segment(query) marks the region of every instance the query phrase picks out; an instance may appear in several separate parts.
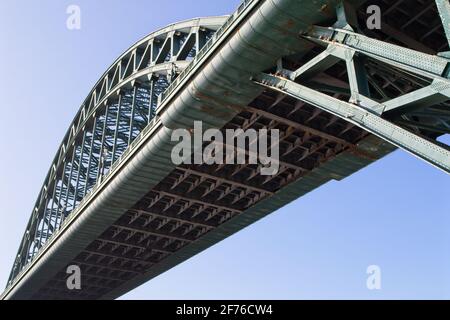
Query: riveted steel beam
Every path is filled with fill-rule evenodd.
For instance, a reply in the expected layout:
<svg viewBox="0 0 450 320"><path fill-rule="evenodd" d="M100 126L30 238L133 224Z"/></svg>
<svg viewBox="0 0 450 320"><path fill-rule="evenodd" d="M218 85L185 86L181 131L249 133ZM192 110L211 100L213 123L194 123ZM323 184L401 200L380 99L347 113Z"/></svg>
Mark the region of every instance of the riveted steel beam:
<svg viewBox="0 0 450 320"><path fill-rule="evenodd" d="M418 109L448 100L450 96L450 81L448 75L449 60L441 57L420 52L367 37L348 30L320 27L315 27L303 37L327 47L325 51L289 75L291 81L300 78L304 74L313 71L319 67L327 68L338 60L346 61L351 91L352 100L372 109L380 114L384 113L397 114ZM432 79L432 83L428 86L406 94L383 104L377 103L370 99L367 84L367 76L359 63L355 65L356 60L365 56L380 61L399 69ZM354 68L359 65L359 72ZM330 61L326 65L324 61Z"/></svg>
<svg viewBox="0 0 450 320"><path fill-rule="evenodd" d="M157 97L170 83L160 82L158 86L158 92L153 91L154 79L157 75L167 76L174 67L178 70L184 69L202 46L203 42L194 50L195 42L191 39L183 44L183 55L175 57L173 49L181 48L184 33L192 34L194 38L200 31L205 39L221 26L227 20L227 16L194 19L173 24L151 34L134 45L117 59L113 64L102 76L86 98L70 127L60 146L41 189L32 214L37 213L37 220L30 219L9 279L9 284L29 261L27 250L33 257L42 246L64 221L67 216L76 209L92 186L102 182L102 176L119 157L139 133L136 129L142 131L146 125L150 125L155 113ZM152 101L147 101L148 109L141 108L140 113L145 113L144 124L136 128L136 89L134 93L130 117L119 102L119 111L114 115L116 119L115 126L112 134L107 122L111 120L111 102L117 99L116 92L133 86L136 81L147 83L150 78ZM99 122L100 148L98 159L93 158L94 139L98 144L95 125L91 133L90 130L92 121L96 124L98 119L104 115L103 109L106 109L105 121L104 125ZM61 181L56 178L63 165L71 170L63 175ZM159 38L165 45L163 46L154 45ZM64 201L63 212L59 213L59 204ZM176 61L166 62L169 54ZM91 180L91 170L96 172L96 177ZM44 204L52 207L42 209ZM109 150L109 157L105 154L105 150ZM35 242L38 250L32 248ZM32 240L30 235L38 237ZM88 132L91 136L91 140L87 136ZM124 120L129 121L125 126Z"/></svg>
<svg viewBox="0 0 450 320"><path fill-rule="evenodd" d="M404 129L397 125L382 118L378 115L357 105L326 95L282 77L266 74L260 74L254 77L254 82L271 89L284 93L337 116L360 127L369 132L380 137L396 146L401 148L426 161L447 173L450 173L450 151L433 142Z"/></svg>
<svg viewBox="0 0 450 320"><path fill-rule="evenodd" d="M447 39L447 41L450 45L450 2L447 0L435 0L441 19L443 28Z"/></svg>

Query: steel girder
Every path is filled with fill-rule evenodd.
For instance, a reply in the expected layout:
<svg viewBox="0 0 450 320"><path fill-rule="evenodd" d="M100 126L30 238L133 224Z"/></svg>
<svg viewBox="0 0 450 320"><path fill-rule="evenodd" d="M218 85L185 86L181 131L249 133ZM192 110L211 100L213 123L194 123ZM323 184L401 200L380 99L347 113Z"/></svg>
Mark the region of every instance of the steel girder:
<svg viewBox="0 0 450 320"><path fill-rule="evenodd" d="M447 38L447 42L450 43L450 5L449 1L445 0L435 0L440 16L442 21L442 25Z"/></svg>
<svg viewBox="0 0 450 320"><path fill-rule="evenodd" d="M112 66L107 70L88 95L65 136L45 181L22 240L8 282L9 286L18 274L35 256L56 231L60 229L65 220L83 199L102 178L138 136L155 118L158 97L200 51L209 38L223 25L228 17L210 17L190 20L174 24L151 34L134 45L116 60Z"/></svg>
<svg viewBox="0 0 450 320"><path fill-rule="evenodd" d="M288 95L333 114L370 132L426 161L447 173L450 173L450 152L448 147L412 131L406 129L395 123L396 117L450 100L450 84L449 75L450 60L442 55L432 55L368 37L354 31L353 26L355 19L347 21L349 6L344 3L338 7L338 22L331 27L314 26L300 36L322 46L325 50L295 70L283 69L282 62L278 63L277 75L263 74L257 75L253 79L256 83ZM369 88L368 75L363 62L368 58L392 68L431 81L428 85L395 98L378 101L371 96ZM309 87L304 83L309 79L337 64L340 60L345 62L348 79L349 101L344 101ZM449 27L448 22L449 6L441 1L437 1L446 31ZM439 128L430 126L432 131L450 133L450 127Z"/></svg>
<svg viewBox="0 0 450 320"><path fill-rule="evenodd" d="M443 147L409 131L389 121L385 120L377 114L357 105L334 98L294 82L285 78L267 74L262 74L254 78L255 82L272 89L282 92L309 104L317 107L333 114L368 131L430 163L449 174L450 172L450 151Z"/></svg>

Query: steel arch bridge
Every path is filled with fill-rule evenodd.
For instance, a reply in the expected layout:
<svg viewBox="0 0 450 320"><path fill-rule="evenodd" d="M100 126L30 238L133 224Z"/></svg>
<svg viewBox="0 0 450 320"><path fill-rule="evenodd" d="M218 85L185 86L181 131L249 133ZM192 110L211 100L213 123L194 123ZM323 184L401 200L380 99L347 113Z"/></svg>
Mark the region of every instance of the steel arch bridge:
<svg viewBox="0 0 450 320"><path fill-rule="evenodd" d="M86 98L63 140L37 199L12 269L3 299L104 299L115 298L143 283L332 179L340 180L400 147L448 173L450 169L449 147L435 139L450 132L449 101L450 93L448 44L450 37L450 6L447 1L417 0L381 0L370 2L382 8L382 30L364 29L368 3L364 1L246 0L232 16L195 19L174 24L149 35L121 55L103 75ZM272 176L262 176L258 165L175 165L169 160L172 148L171 133L178 128L192 129L194 120L201 120L206 128L236 128L247 129L275 128L280 130L280 171ZM83 277L83 290L67 290L65 269L70 265L80 266Z"/></svg>

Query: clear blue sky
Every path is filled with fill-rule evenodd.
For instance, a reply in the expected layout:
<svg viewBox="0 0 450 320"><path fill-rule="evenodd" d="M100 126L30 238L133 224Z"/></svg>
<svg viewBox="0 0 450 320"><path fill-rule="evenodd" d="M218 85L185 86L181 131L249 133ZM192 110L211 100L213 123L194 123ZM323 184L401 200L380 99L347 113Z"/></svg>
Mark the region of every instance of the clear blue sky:
<svg viewBox="0 0 450 320"><path fill-rule="evenodd" d="M401 298L450 298L450 178L443 173L401 151L397 152L345 180L328 184L126 295L126 299L267 299L354 298L358 299ZM51 161L71 121L91 87L116 57L136 41L156 29L173 22L194 17L228 14L238 6L239 0L186 0L146 1L142 0L76 1L47 0L35 1L0 1L0 109L2 122L0 133L0 284L3 289L32 208ZM66 7L71 4L80 5L82 13L82 28L79 32L66 30ZM382 290L370 292L366 287L366 267L377 264L382 270Z"/></svg>

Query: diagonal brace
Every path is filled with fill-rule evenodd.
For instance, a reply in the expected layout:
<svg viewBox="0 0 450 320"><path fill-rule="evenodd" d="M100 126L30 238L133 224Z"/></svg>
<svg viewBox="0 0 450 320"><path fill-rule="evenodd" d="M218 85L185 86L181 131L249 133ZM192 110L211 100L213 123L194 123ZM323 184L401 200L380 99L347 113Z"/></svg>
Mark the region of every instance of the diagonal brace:
<svg viewBox="0 0 450 320"><path fill-rule="evenodd" d="M261 74L253 77L254 82L265 87L284 93L304 102L314 106L348 121L406 151L442 170L448 174L450 173L450 151L443 147L382 118L378 115L356 105L335 98L296 83L288 79L266 74Z"/></svg>

